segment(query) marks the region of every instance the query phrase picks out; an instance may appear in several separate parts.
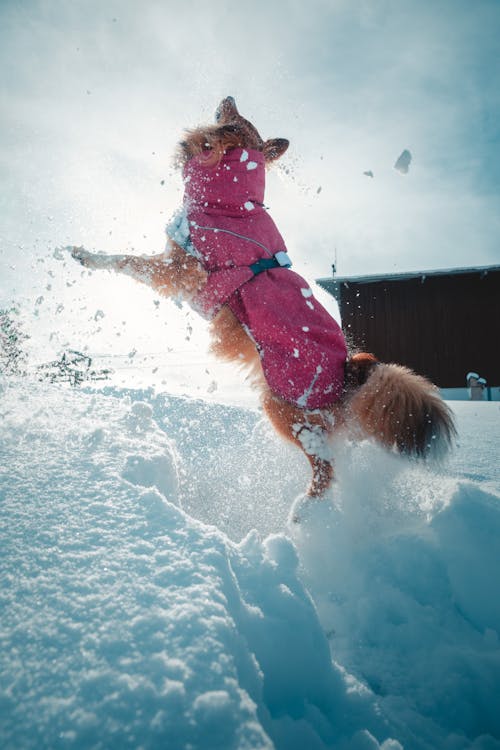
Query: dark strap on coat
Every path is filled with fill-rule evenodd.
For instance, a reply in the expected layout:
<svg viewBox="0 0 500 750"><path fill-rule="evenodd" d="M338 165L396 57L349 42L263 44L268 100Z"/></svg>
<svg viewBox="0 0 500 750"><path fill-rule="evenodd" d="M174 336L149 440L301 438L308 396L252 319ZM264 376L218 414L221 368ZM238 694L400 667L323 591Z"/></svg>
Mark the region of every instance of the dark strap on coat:
<svg viewBox="0 0 500 750"><path fill-rule="evenodd" d="M284 252L279 252L280 260L275 256L268 258L262 258L249 266L250 269L255 276L259 274L265 270L269 270L275 268L288 268L291 266L291 262L288 257Z"/></svg>

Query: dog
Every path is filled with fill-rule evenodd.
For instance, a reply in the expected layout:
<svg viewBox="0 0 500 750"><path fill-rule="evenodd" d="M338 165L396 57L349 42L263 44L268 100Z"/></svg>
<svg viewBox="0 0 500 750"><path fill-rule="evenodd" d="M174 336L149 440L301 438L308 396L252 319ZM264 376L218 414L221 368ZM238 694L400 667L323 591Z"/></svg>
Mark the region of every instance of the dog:
<svg viewBox="0 0 500 750"><path fill-rule="evenodd" d="M255 126L240 114L233 97L225 97L216 110L215 123L186 131L176 153L176 164L183 169L185 192L182 208L167 227L168 242L164 253L150 256L90 254L82 247L70 247L73 258L89 269L110 269L130 276L165 296L183 299L210 321L211 349L219 358L247 367L254 387L259 390L262 407L277 432L302 450L311 465L312 477L306 494L313 499L323 497L335 479L329 441L334 432L342 429L361 437L369 437L402 454L424 458L443 454L452 442L455 432L452 414L431 382L403 366L380 363L373 354L360 352L349 355L342 329L314 297L306 281L293 271L284 241L263 203L266 168L282 156L290 144L284 137L263 140Z"/></svg>

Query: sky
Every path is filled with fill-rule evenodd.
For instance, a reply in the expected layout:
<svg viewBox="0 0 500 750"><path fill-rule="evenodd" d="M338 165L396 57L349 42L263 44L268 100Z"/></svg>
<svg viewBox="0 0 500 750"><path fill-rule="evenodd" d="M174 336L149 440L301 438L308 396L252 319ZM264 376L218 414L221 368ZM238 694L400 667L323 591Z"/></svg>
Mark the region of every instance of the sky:
<svg viewBox="0 0 500 750"><path fill-rule="evenodd" d="M239 4L223 0L185 0L98 2L94 0L0 0L0 306L19 299L46 350L64 344L62 331L104 311L107 339L93 343L109 347L111 331L126 322L127 332L146 327L152 300L126 280L81 277L81 270L53 255L55 248L73 243L102 251L148 253L163 251L165 224L182 199L181 179L172 166L172 154L184 128L211 121L220 98L233 94L242 113L256 124L263 137L289 137L290 150L268 175L266 202L287 244L295 269L309 279L329 276L335 259L340 276L495 264L500 262L500 85L500 4L499 0L326 0ZM409 172L402 176L393 166L404 148L413 154Z"/></svg>

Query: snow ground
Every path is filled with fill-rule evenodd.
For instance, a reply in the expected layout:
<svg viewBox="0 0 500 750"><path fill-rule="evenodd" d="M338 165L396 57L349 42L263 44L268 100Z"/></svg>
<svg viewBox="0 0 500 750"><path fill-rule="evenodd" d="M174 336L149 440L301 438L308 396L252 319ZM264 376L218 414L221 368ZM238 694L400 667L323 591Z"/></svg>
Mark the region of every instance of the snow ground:
<svg viewBox="0 0 500 750"><path fill-rule="evenodd" d="M308 470L302 457L274 435L257 411L136 390L77 391L22 381L0 382L0 572L0 745L4 748L158 748L202 750L240 748L383 750L492 750L500 747L500 600L497 581L500 561L500 471L498 459L499 404L455 402L461 444L447 466L433 472L387 455L369 443L336 446L339 481L329 502L313 506L302 524L289 528L287 518L291 503L304 487Z"/></svg>

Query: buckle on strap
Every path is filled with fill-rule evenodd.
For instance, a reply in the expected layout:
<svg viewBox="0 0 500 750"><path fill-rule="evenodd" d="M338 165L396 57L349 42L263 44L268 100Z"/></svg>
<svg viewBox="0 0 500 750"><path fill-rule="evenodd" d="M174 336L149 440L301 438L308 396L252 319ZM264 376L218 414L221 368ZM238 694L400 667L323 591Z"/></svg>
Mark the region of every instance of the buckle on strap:
<svg viewBox="0 0 500 750"><path fill-rule="evenodd" d="M287 268L291 267L292 263L287 253L283 251L280 251L270 258L262 258L249 266L250 269L255 276L262 272L262 271L280 267Z"/></svg>

